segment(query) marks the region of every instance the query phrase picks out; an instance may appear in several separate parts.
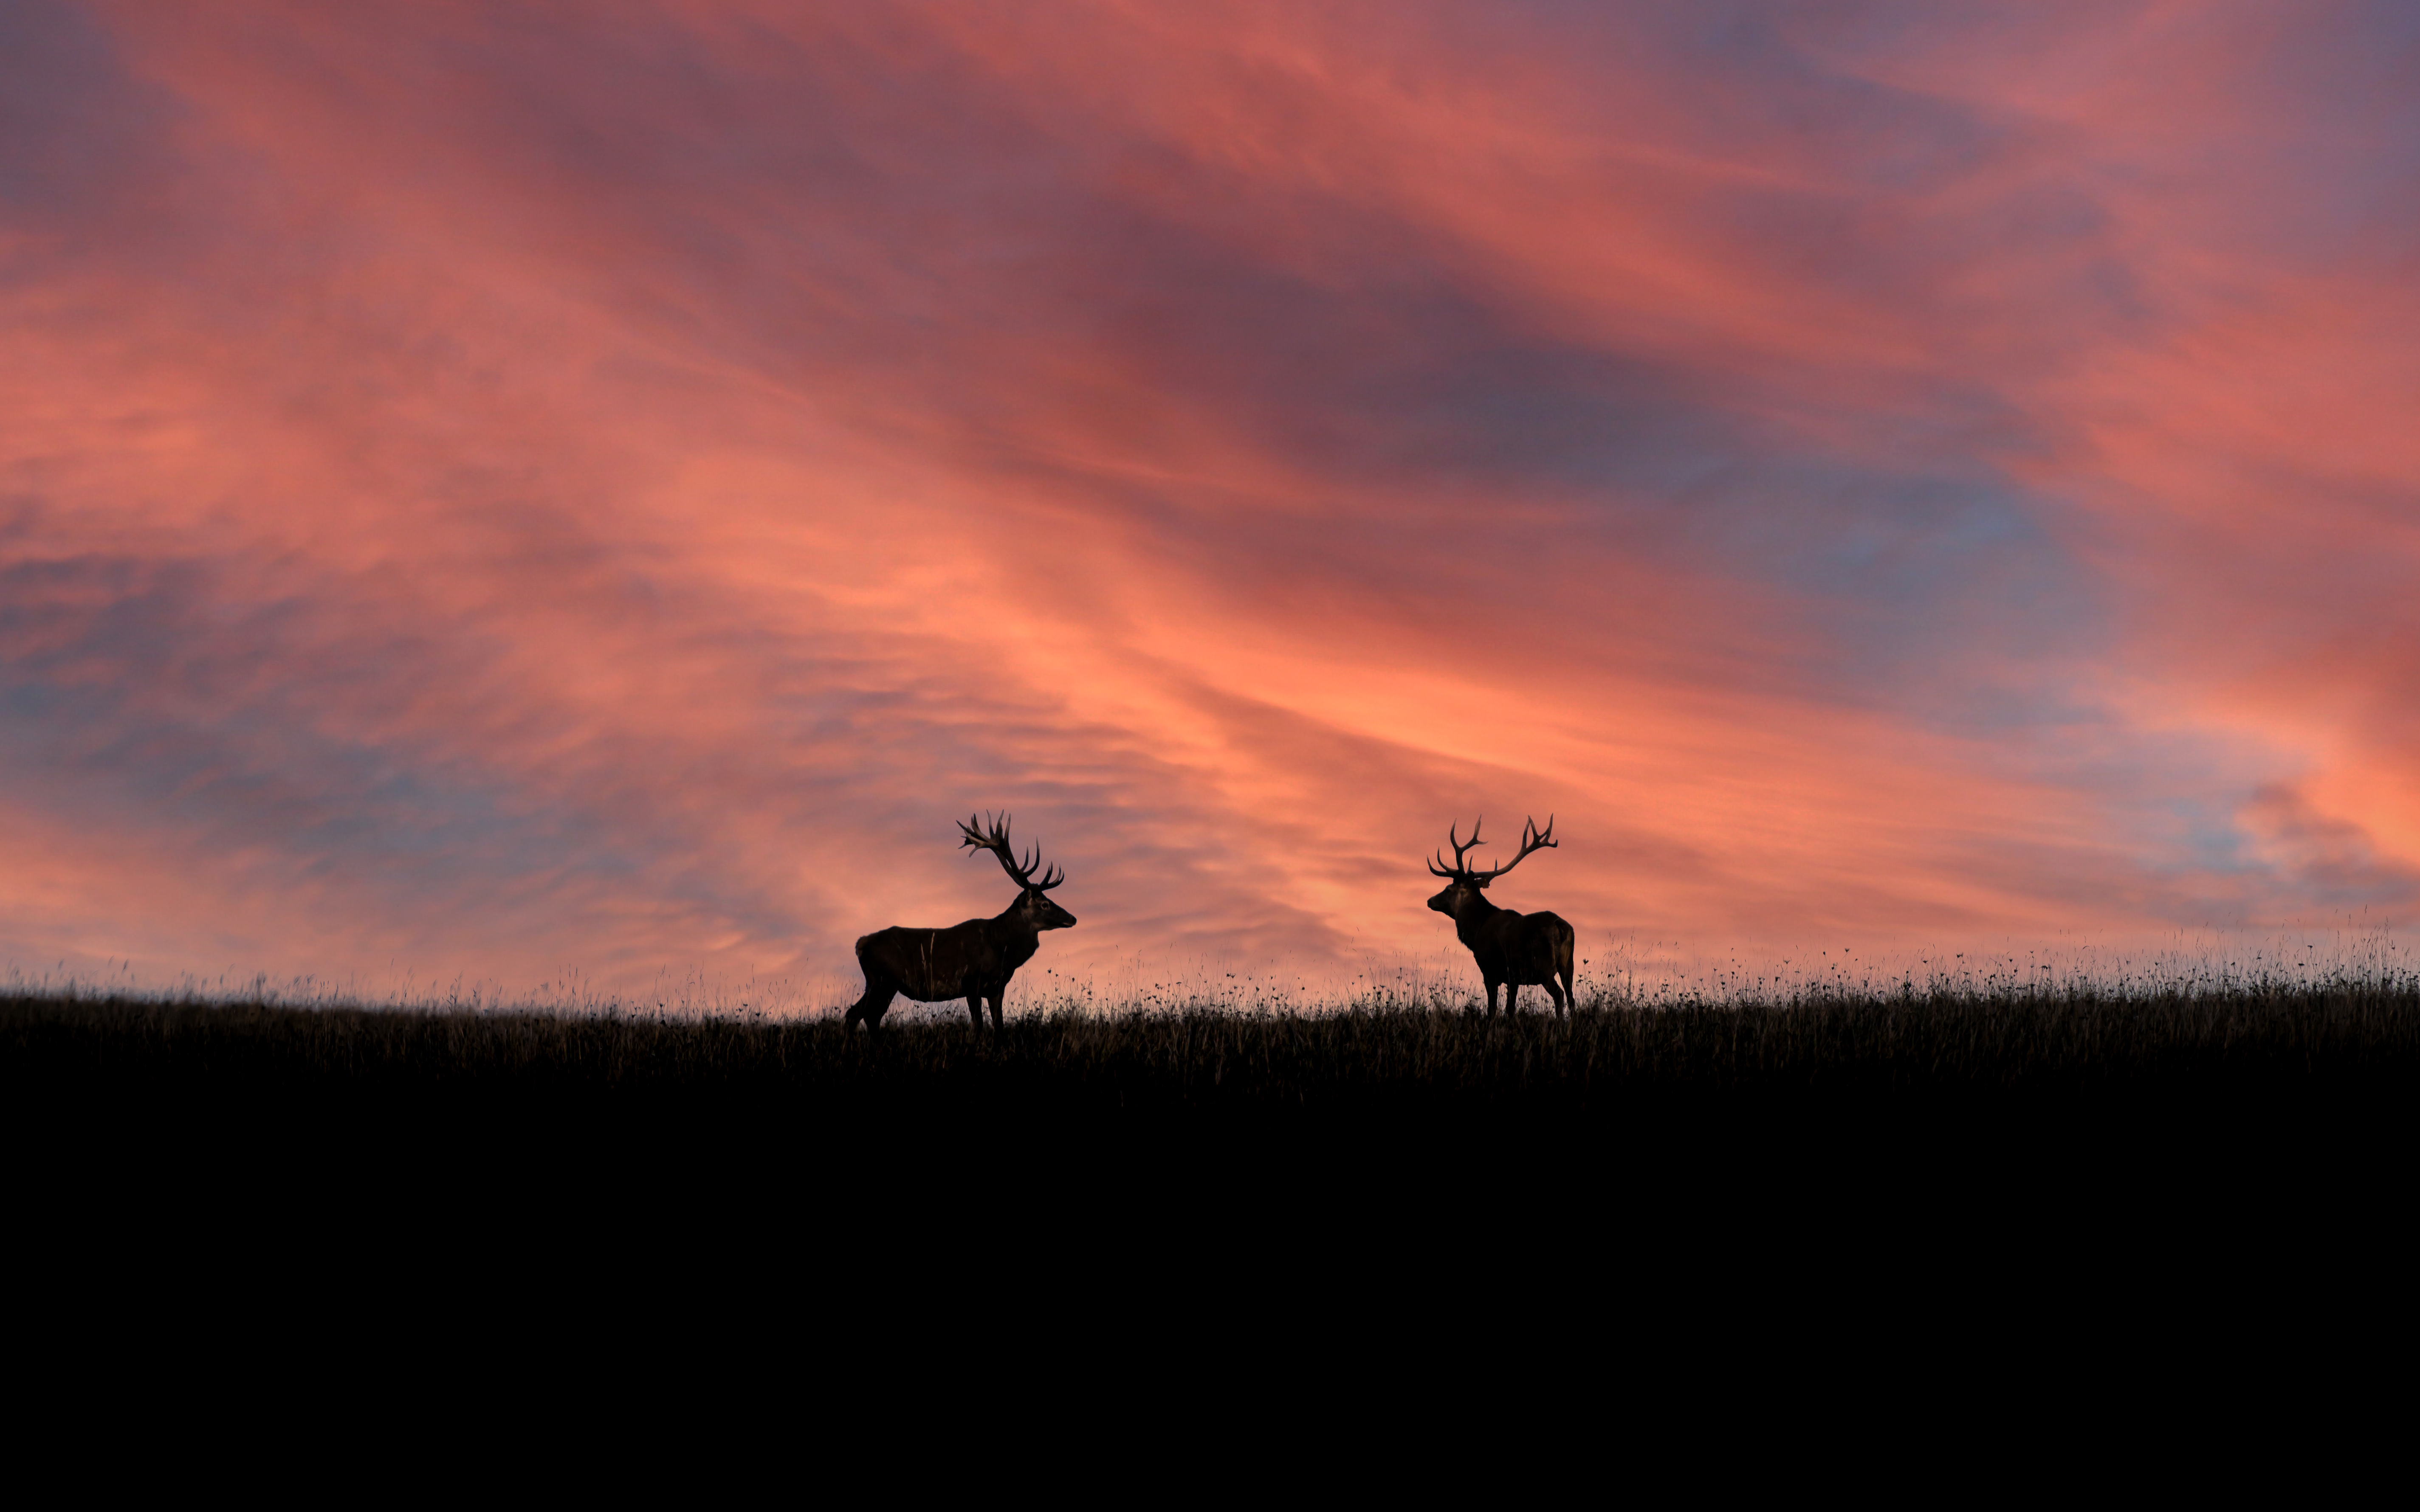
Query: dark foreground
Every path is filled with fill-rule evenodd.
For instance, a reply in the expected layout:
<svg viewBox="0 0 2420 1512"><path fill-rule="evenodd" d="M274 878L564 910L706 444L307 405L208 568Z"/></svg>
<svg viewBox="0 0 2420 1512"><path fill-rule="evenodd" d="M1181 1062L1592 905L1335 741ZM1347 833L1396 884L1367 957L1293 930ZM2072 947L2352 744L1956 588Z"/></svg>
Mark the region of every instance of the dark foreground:
<svg viewBox="0 0 2420 1512"><path fill-rule="evenodd" d="M0 998L0 1108L16 1254L44 1268L20 1299L59 1314L223 1319L231 1334L209 1357L240 1358L265 1319L355 1350L364 1319L392 1321L396 1359L448 1331L599 1370L656 1339L712 1340L803 1391L893 1368L898 1405L956 1382L931 1363L971 1350L979 1400L1022 1389L1032 1362L1109 1360L1082 1400L1116 1398L1144 1364L1333 1405L1318 1363L1356 1360L1450 1399L1529 1379L1523 1350L1593 1372L1583 1395L1693 1379L1692 1404L1762 1390L1776 1360L1814 1369L1809 1396L1893 1337L1919 1383L1978 1360L2073 1360L2117 1338L2147 1359L2196 1361L2314 1326L2358 1337L2376 1298L2400 1294L2420 1088L2420 985L2346 981L2195 995L1954 995L1629 1009L1493 1021L1447 1011L1017 1016L998 1035L954 1021L894 1025L874 1039L835 1025ZM708 1392L708 1373L648 1390ZM1499 1363L1463 1380L1469 1350Z"/></svg>
<svg viewBox="0 0 2420 1512"><path fill-rule="evenodd" d="M2420 988L2343 982L2164 997L1907 995L1767 1005L1622 1008L1494 1022L1450 1011L1019 1016L998 1035L955 1022L895 1025L873 1039L831 1023L727 1022L32 998L0 1000L0 1084L18 1188L137 1215L155 1244L242 1210L310 1233L382 1233L389 1247L502 1226L618 1233L625 1250L746 1229L749 1248L820 1276L969 1264L968 1286L988 1285L1009 1235L1046 1235L1137 1267L1224 1253L1232 1263L1271 1263L1311 1233L1403 1265L1500 1270L1812 1259L1893 1233L1892 1264L2034 1254L2036 1264L2102 1263L2044 1236L2188 1227L2221 1247L2400 1224L2420 1119Z"/></svg>
<svg viewBox="0 0 2420 1512"><path fill-rule="evenodd" d="M1090 1361L1077 1402L1162 1401L1137 1380L1246 1381L1326 1422L1343 1361L1418 1396L1421 1412L1511 1390L1599 1410L1626 1392L1688 1406L1755 1400L1799 1369L1793 1401L1829 1399L1861 1363L1888 1359L1915 1392L2026 1361L2090 1389L2138 1391L2144 1361L2218 1372L2285 1339L2363 1337L2404 1284L2420 1087L2420 988L2342 981L2169 997L1953 995L1586 1011L1494 1022L1451 1011L1016 1017L997 1036L951 1020L854 1035L834 1025L38 999L0 1000L0 1130L22 1307L54 1320L136 1317L147 1337L222 1328L197 1360L253 1359L264 1329L295 1331L343 1361L441 1360L468 1399L511 1401L521 1363L557 1359L600 1381L659 1347L733 1355L711 1369L644 1370L641 1398L716 1401L768 1370L818 1420L861 1428L865 1400L902 1413L964 1386L985 1406L1041 1389L1055 1365ZM487 1348L519 1362L500 1372L462 1365ZM116 1381L131 1355L80 1355ZM2123 1369L2070 1369L2115 1349Z"/></svg>
<svg viewBox="0 0 2420 1512"><path fill-rule="evenodd" d="M245 1122L299 1113L348 1127L436 1116L510 1121L674 1115L723 1127L844 1137L861 1157L921 1132L1011 1139L1021 1130L1242 1134L1339 1126L1398 1135L1446 1128L1566 1133L1654 1128L1751 1133L1812 1119L1831 1128L1909 1118L1951 1124L2195 1113L2249 1120L2405 1125L2420 1064L2420 986L2339 983L2160 997L1931 995L1635 1009L1599 1004L1559 1023L1543 1013L1495 1021L1454 1011L1020 1016L997 1034L954 1022L895 1025L872 1037L833 1023L558 1016L44 997L0 998L0 1075L12 1103L75 1120Z"/></svg>

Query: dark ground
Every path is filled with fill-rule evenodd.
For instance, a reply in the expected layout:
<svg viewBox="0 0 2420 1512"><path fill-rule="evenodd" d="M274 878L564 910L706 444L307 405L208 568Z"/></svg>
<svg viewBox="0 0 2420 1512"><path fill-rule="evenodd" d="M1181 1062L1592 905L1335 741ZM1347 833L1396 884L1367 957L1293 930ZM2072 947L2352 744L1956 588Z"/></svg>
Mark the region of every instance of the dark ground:
<svg viewBox="0 0 2420 1512"><path fill-rule="evenodd" d="M52 1269L18 1294L136 1296L162 1319L210 1316L214 1293L278 1310L285 1327L412 1305L509 1331L524 1311L588 1350L619 1349L631 1317L808 1362L841 1331L1013 1334L1027 1351L1081 1332L1098 1359L1212 1360L1260 1348L1316 1358L1323 1328L1433 1380L1447 1334L1615 1361L1652 1334L1710 1390L1753 1390L1722 1350L1843 1359L1879 1319L1937 1361L2040 1339L2122 1336L2139 1316L2203 1350L2239 1349L2241 1319L2258 1313L2271 1338L2309 1308L2360 1311L2404 1266L2420 1086L2420 989L2341 981L2199 996L1947 995L1585 1011L1493 1022L1450 1011L1016 1017L1000 1038L954 1021L897 1025L870 1039L830 1023L711 1022L23 997L0 1002L0 1077L16 1252Z"/></svg>
<svg viewBox="0 0 2420 1512"><path fill-rule="evenodd" d="M1830 996L1782 1004L1588 1007L1564 1023L1535 1011L1499 1021L1449 1009L1271 1013L1029 1013L997 1035L953 1019L894 1025L873 1036L827 1021L441 1011L55 996L0 997L0 1075L11 1094L141 1119L148 1108L233 1117L277 1103L400 1113L418 1105L495 1113L679 1106L782 1126L849 1128L867 1116L1167 1119L1207 1127L1331 1119L1523 1120L1573 1129L1626 1120L1642 1111L1751 1117L1761 1108L1850 1115L1859 1108L2119 1111L2139 1102L2395 1101L2420 1060L2420 986L2347 983L2142 998L2085 995Z"/></svg>
<svg viewBox="0 0 2420 1512"><path fill-rule="evenodd" d="M1585 1009L1565 1024L1535 1012L1508 1023L1448 1011L1018 1017L998 1037L951 1022L896 1025L871 1038L834 1024L463 1013L51 997L0 1000L0 1073L20 1147L240 1149L261 1161L305 1161L337 1147L463 1160L632 1164L690 1156L838 1180L875 1180L902 1164L1008 1173L1105 1171L1164 1160L1220 1165L1272 1160L1289 1180L1322 1164L1417 1184L1426 1173L1548 1166L1648 1185L1713 1169L1914 1177L1961 1149L1974 1160L2088 1174L2117 1165L2263 1169L2332 1159L2372 1166L2402 1147L2420 1115L2420 988L2337 982L2164 998L2064 995L1843 997L1775 1005Z"/></svg>

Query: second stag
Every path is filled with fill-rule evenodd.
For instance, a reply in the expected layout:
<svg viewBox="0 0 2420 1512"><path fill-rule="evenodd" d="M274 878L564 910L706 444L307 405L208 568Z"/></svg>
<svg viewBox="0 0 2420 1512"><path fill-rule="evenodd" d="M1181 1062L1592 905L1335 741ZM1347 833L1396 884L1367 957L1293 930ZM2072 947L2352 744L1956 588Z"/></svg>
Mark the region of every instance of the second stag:
<svg viewBox="0 0 2420 1512"><path fill-rule="evenodd" d="M1511 860L1481 873L1466 862L1466 853L1481 843L1481 824L1475 821L1472 841L1461 842L1456 825L1449 828L1455 859L1449 868L1440 854L1429 863L1432 873L1449 879L1446 887L1428 900L1428 907L1452 918L1460 942L1472 951L1485 985L1490 1018L1496 1013L1499 983L1506 988L1507 1015L1516 1011L1519 989L1524 985L1544 985L1560 1018L1575 1003L1574 964L1575 935L1573 926L1553 912L1524 913L1496 906L1483 890L1539 848L1559 848L1552 838L1553 815L1543 832L1526 819L1520 852Z"/></svg>

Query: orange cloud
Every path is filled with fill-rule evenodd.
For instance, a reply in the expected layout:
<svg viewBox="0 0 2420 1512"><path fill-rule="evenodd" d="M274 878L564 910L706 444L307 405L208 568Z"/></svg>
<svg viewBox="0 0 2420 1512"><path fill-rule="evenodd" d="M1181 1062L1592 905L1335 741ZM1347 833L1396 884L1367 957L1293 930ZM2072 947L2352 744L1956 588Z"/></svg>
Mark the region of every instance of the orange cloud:
<svg viewBox="0 0 2420 1512"><path fill-rule="evenodd" d="M2283 922L2414 898L2407 505L2420 459L2392 407L2411 371L2409 162L2338 97L2409 113L2327 30L2387 23L2365 11L2293 26L2257 11L2044 9L2018 27L1829 25L1748 6L1716 28L1660 9L1096 6L634 7L574 16L502 7L27 8L17 54L42 71L0 227L0 710L8 948L137 956L153 967L647 980L661 970L843 975L856 933L997 909L1001 881L951 854L953 815L1003 807L1071 872L1063 965L1223 956L1341 964L1440 945L1419 860L1455 819L1557 812L1565 845L1506 886L1604 937L1916 942Z"/></svg>

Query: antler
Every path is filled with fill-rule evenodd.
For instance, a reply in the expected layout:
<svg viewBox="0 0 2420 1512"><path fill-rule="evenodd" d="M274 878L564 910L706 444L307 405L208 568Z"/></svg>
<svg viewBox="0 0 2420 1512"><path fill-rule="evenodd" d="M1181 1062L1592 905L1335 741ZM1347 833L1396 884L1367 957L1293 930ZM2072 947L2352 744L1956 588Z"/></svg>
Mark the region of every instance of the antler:
<svg viewBox="0 0 2420 1512"><path fill-rule="evenodd" d="M1037 883L1032 875L1040 861L1040 853L1037 845L1020 865L1010 841L1011 816L1003 812L995 821L985 815L987 829L978 827L975 815L960 825L963 847L993 852L1008 875L1021 887L1047 892L1063 884L1064 877L1056 865L1051 866Z"/></svg>
<svg viewBox="0 0 2420 1512"><path fill-rule="evenodd" d="M1437 863L1443 859L1441 852L1430 861L1429 866L1434 874L1444 877L1462 877L1469 875L1464 861L1465 854L1481 843L1480 837L1483 817L1474 822L1473 841L1466 843L1458 841L1458 821L1450 827L1450 841L1455 851L1455 858L1451 869L1441 868Z"/></svg>
<svg viewBox="0 0 2420 1512"><path fill-rule="evenodd" d="M1519 852L1513 858L1482 874L1473 874L1472 880L1482 885L1487 881L1509 872L1529 855L1542 848L1559 848L1559 843L1551 839L1554 817L1551 813L1548 825L1543 831L1536 829L1533 819L1525 815L1525 826ZM1477 837L1476 824L1474 829L1474 842Z"/></svg>
<svg viewBox="0 0 2420 1512"><path fill-rule="evenodd" d="M1455 841L1455 830L1450 827L1450 841L1454 841L1455 861L1452 870L1441 870L1436 863L1442 855L1430 862L1430 869L1435 875L1460 878L1481 887L1510 871L1536 850L1560 847L1552 838L1554 816L1550 814L1549 822L1544 830L1537 829L1533 820L1525 816L1525 825L1519 853L1511 860L1503 863L1483 873L1473 872L1464 862L1464 854L1480 843L1480 822L1475 822L1472 841L1466 845Z"/></svg>

